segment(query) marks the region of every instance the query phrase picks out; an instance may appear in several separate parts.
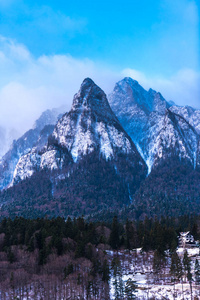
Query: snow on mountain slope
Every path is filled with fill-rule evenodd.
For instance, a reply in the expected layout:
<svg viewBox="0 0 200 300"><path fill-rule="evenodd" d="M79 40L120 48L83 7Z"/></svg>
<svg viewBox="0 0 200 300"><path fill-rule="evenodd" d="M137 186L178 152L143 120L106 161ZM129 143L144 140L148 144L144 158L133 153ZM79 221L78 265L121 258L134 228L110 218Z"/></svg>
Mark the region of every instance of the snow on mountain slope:
<svg viewBox="0 0 200 300"><path fill-rule="evenodd" d="M50 134L51 134L58 119L58 118L62 116L62 109L64 108L58 109L48 110L42 113L40 117L35 123L33 129L28 131L21 137L18 140L14 141L10 149L3 157L0 161L0 189L3 189L9 185L12 181L14 175L14 171L18 162L21 157L29 152L32 148L37 146L38 151L42 149L46 143Z"/></svg>
<svg viewBox="0 0 200 300"><path fill-rule="evenodd" d="M170 107L170 110L175 113L180 115L181 116L193 126L196 130L199 135L200 133L200 110L195 109L189 106L184 106L182 107L174 105Z"/></svg>
<svg viewBox="0 0 200 300"><path fill-rule="evenodd" d="M158 93L151 89L147 91L140 86L138 82L130 78L125 78L119 82L115 86L114 90L109 96L109 102L114 112L117 116L120 122L124 128L130 136L137 147L148 166L150 172L152 166L153 160L152 154L154 151L153 149L156 138L161 129L164 118L165 112L169 105L159 92Z"/></svg>
<svg viewBox="0 0 200 300"><path fill-rule="evenodd" d="M190 161L193 166L196 167L198 135L200 124L200 112L189 107L184 107L172 106L163 98L161 94L156 92L151 89L148 91L144 90L138 83L138 82L130 78L125 78L117 83L112 94L110 94L109 99L111 107L121 123L136 145L140 153L146 162L150 173L152 166L157 163L162 158L166 158L167 152L169 156L175 153L182 159L184 158Z"/></svg>
<svg viewBox="0 0 200 300"><path fill-rule="evenodd" d="M83 82L79 91L74 97L72 107L70 112L65 114L57 123L46 147L40 155L39 164L40 169L44 169L44 166L50 169L62 168L64 157L59 153L60 149L65 149L71 156L76 164L79 160L84 156L96 151L107 160L117 159L121 155L125 155L127 160L130 160L132 164L145 170L145 164L132 141L120 124L110 107L105 94L91 79L87 78ZM34 170L34 163L31 159L33 153L32 150L29 154L29 160L27 156L21 158L21 162L16 165L14 182L24 179L24 177L31 175Z"/></svg>
<svg viewBox="0 0 200 300"><path fill-rule="evenodd" d="M197 152L197 156L196 165L199 170L200 168L200 137L199 140Z"/></svg>
<svg viewBox="0 0 200 300"><path fill-rule="evenodd" d="M52 135L56 142L60 145L67 148L71 153L75 162L82 155L92 152L95 148L100 146L100 152L104 155L106 159L113 157L116 151L123 152L127 154L131 152L136 151L131 140L124 131L112 111L107 101L106 94L88 78L83 83L78 94L75 95L71 111L69 114L64 115L62 119L60 119L54 130Z"/></svg>
<svg viewBox="0 0 200 300"><path fill-rule="evenodd" d="M184 160L189 161L196 169L197 153L198 149L199 137L196 131L184 118L177 114L173 113L169 110L167 110L164 120L162 128L154 144L154 166L157 165L160 159L166 159L173 156L178 156L180 160Z"/></svg>

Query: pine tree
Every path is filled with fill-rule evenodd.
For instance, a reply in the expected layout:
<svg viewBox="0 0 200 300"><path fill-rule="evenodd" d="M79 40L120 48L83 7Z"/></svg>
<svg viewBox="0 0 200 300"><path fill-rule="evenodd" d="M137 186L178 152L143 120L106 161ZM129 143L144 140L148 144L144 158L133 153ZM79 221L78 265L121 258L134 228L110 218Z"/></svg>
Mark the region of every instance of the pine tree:
<svg viewBox="0 0 200 300"><path fill-rule="evenodd" d="M115 299L123 299L124 293L124 284L122 278L122 273L121 264L119 258L117 257L118 258L113 258L111 265L113 270L113 274L114 280L113 284L115 289Z"/></svg>
<svg viewBox="0 0 200 300"><path fill-rule="evenodd" d="M173 276L175 280L180 280L182 278L183 274L183 270L181 261L176 251L175 250L172 254L171 259L171 267L170 269L171 273Z"/></svg>
<svg viewBox="0 0 200 300"><path fill-rule="evenodd" d="M157 250L154 252L153 265L153 270L155 278L158 281L159 280L165 259L163 255L158 251Z"/></svg>
<svg viewBox="0 0 200 300"><path fill-rule="evenodd" d="M108 282L110 277L110 271L108 263L106 259L105 259L103 263L102 270L102 280L106 282Z"/></svg>
<svg viewBox="0 0 200 300"><path fill-rule="evenodd" d="M111 231L110 238L110 244L113 249L118 249L120 243L119 230L119 225L118 220L116 215L113 219Z"/></svg>
<svg viewBox="0 0 200 300"><path fill-rule="evenodd" d="M174 251L171 256L171 261L170 272L172 276L172 279L174 283L174 293L175 291L175 284L176 280L181 280L182 283L183 269L182 264L180 259L176 251ZM182 284L182 293L183 291L183 282Z"/></svg>
<svg viewBox="0 0 200 300"><path fill-rule="evenodd" d="M125 294L127 298L127 300L136 299L136 294L137 290L136 292L137 286L135 281L134 281L130 278L129 278L126 283L125 288Z"/></svg>
<svg viewBox="0 0 200 300"><path fill-rule="evenodd" d="M126 248L129 249L131 248L130 243L130 237L131 239L130 232L130 223L128 219L126 221L125 233L126 231Z"/></svg>
<svg viewBox="0 0 200 300"><path fill-rule="evenodd" d="M198 261L196 258L195 265L195 281L197 285L200 285L200 266Z"/></svg>
<svg viewBox="0 0 200 300"><path fill-rule="evenodd" d="M192 300L192 280L191 265L191 259L189 258L187 250L184 253L183 262L185 274L190 285L191 297Z"/></svg>

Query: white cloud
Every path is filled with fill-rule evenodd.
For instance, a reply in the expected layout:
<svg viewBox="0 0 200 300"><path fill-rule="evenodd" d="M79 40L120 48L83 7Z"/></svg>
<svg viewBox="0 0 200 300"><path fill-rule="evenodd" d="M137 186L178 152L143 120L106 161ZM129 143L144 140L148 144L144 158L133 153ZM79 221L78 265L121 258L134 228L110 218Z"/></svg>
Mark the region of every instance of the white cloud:
<svg viewBox="0 0 200 300"><path fill-rule="evenodd" d="M36 59L29 52L25 46L17 44L12 40L0 37L0 68L4 74L0 79L0 126L15 127L18 131L23 132L30 128L41 112L48 108L58 107L64 104L70 109L73 97L78 90L82 81L86 77L90 77L107 92L111 91L116 81L121 79L120 74L113 72L97 63L95 63L88 59L79 60L67 55L42 56Z"/></svg>
<svg viewBox="0 0 200 300"><path fill-rule="evenodd" d="M86 77L90 77L107 93L111 92L116 82L125 76L129 76L137 80L146 88L152 88L161 92L167 100L172 100L181 105L187 104L200 107L199 98L199 93L197 81L200 76L192 70L186 69L181 70L171 78L151 78L136 70L128 69L121 71L113 71L100 63L85 59L80 60L67 55L42 56L38 58L34 58L25 46L19 44L12 40L0 37L0 66L3 76L0 77L0 126L13 127L22 133L31 128L35 120L45 109L49 108L58 107L64 104L70 109L73 97L78 90L82 81Z"/></svg>

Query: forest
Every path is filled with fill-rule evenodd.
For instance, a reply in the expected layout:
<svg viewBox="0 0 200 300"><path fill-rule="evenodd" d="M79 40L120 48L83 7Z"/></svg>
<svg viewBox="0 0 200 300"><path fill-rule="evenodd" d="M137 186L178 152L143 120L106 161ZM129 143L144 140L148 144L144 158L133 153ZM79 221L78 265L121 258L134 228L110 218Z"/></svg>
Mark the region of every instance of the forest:
<svg viewBox="0 0 200 300"><path fill-rule="evenodd" d="M184 270L180 271L180 263L176 255L177 237L180 231L190 230L195 239L199 239L200 231L200 217L193 215L176 218L146 219L142 221L130 221L120 222L115 215L111 223L99 222L87 222L83 217L66 219L60 217L50 219L46 218L28 219L20 217L3 219L0 224L0 283L1 299L35 299L39 296L43 299L110 299L110 282L115 278L115 299L134 299L138 287L132 279L123 284L119 276L125 262L125 256L141 266L148 262L147 257L151 257L153 270L156 280L159 281L161 277L163 266L168 264L172 280L180 281L182 272L186 270L185 276L190 280L190 259L185 258ZM141 248L143 253L136 257L132 249ZM144 259L139 262L140 255Z"/></svg>

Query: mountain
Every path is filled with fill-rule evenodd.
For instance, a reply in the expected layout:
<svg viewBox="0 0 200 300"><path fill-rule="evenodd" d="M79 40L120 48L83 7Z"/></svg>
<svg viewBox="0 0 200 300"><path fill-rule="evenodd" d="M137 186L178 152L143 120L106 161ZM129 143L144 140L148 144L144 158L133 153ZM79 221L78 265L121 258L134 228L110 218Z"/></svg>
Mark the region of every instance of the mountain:
<svg viewBox="0 0 200 300"><path fill-rule="evenodd" d="M199 111L189 107L172 106L158 93L152 90L146 91L134 80L130 78L125 78L116 85L113 92L109 97L111 107L116 114L119 120L138 148L141 154L144 158L149 168L149 175L137 191L133 197L133 201L128 213L129 217L134 216L137 218L147 215L153 217L156 215L171 215L171 216L194 212L198 211L200 207L199 202L200 187L199 183L200 173L200 138L199 134L200 118Z"/></svg>
<svg viewBox="0 0 200 300"><path fill-rule="evenodd" d="M192 108L193 107L187 106L182 106L184 107L174 105L170 107L170 110L175 113L178 114L184 118L190 125L194 127L198 134L200 134L200 110Z"/></svg>
<svg viewBox="0 0 200 300"><path fill-rule="evenodd" d="M167 155L171 156L176 154L179 158L189 160L194 167L196 166L200 124L200 112L189 107L184 107L172 106L163 98L161 94L156 92L151 89L147 91L140 86L138 82L130 78L125 78L116 84L114 90L109 96L109 101L112 108L124 128L133 140L149 168L149 174L152 168L162 159L167 159Z"/></svg>
<svg viewBox="0 0 200 300"><path fill-rule="evenodd" d="M15 169L20 157L28 153L33 147L37 147L38 150L42 148L47 141L49 135L51 134L58 119L62 115L63 107L58 109L54 109L43 112L39 119L35 123L32 129L26 132L23 136L18 139L13 141L9 151L4 155L0 161L0 189L4 189L12 182Z"/></svg>
<svg viewBox="0 0 200 300"><path fill-rule="evenodd" d="M126 77L115 85L114 90L109 96L109 102L114 112L118 118L120 122L124 128L130 136L137 147L148 166L150 172L153 164L155 152L154 147L157 137L162 127L164 120L165 112L170 106L160 93L158 93L151 89L147 91L136 81L130 78Z"/></svg>
<svg viewBox="0 0 200 300"><path fill-rule="evenodd" d="M153 167L158 164L160 160L167 160L173 157L178 157L180 161L189 162L195 169L196 167L198 147L199 140L199 136L196 131L184 118L179 115L172 112L169 108L165 114L164 120L163 121L162 128L157 136L156 142L154 144L154 150L155 150Z"/></svg>
<svg viewBox="0 0 200 300"><path fill-rule="evenodd" d="M25 152L17 157L12 173L12 182L9 187L0 193L0 204L1 216L10 216L41 217L46 216L51 217L60 216L64 217L84 215L93 218L117 212L130 219L160 216L176 216L198 212L200 208L199 196L200 192L200 160L199 111L189 107L180 107L166 101L161 94L151 89L147 91L136 81L130 78L125 78L116 84L113 92L109 97L110 105L104 92L90 79L86 78L74 98L71 110L60 118L55 125L48 125L36 134L35 140ZM23 143L27 137L23 137Z"/></svg>
<svg viewBox="0 0 200 300"><path fill-rule="evenodd" d="M74 97L72 107L69 113L64 114L57 123L52 133L48 139L48 143L41 149L34 147L26 154L20 158L15 169L13 183L13 187L7 190L1 196L2 202L7 203L14 200L15 206L23 210L21 196L23 189L23 202L25 198L26 212L31 207L48 207L48 214L53 214L56 212L52 208L56 205L57 209L62 211L61 214L91 214L96 211L114 206L121 207L125 204L129 204L131 200L131 195L139 188L140 184L145 178L147 174L147 167L131 139L122 127L109 105L106 95L91 79L87 78L83 82L79 91Z"/></svg>
<svg viewBox="0 0 200 300"><path fill-rule="evenodd" d="M49 139L48 145L46 145L42 151L38 151L37 147L33 149L27 155L22 156L16 168L15 173L14 181L22 180L30 175L34 172L36 164L39 169L49 168L52 169L62 168L62 164L64 163L66 154L75 162L79 161L83 156L88 155L94 151L100 155L106 160L117 160L118 157L124 155L131 165L140 166L140 165L144 167L144 163L131 139L126 133L120 124L118 120L112 111L109 105L105 94L91 79L87 78L83 82L79 91L74 98L71 111L63 116L58 122L55 127L52 134ZM60 156L60 149L64 149L66 153Z"/></svg>

